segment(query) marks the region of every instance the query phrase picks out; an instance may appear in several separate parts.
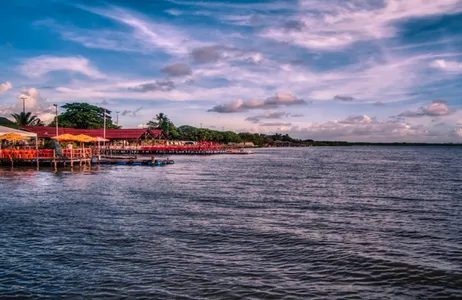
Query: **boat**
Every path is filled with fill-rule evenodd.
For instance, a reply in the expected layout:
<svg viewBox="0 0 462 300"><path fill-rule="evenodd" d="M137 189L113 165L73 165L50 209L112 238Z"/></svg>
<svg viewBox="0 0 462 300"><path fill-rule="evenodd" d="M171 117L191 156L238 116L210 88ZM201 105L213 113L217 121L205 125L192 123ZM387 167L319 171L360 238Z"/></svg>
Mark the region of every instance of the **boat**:
<svg viewBox="0 0 462 300"><path fill-rule="evenodd" d="M229 150L229 151L225 153L228 154L238 154L243 155L254 154L254 152L249 150L240 149L236 150L238 149L232 149L234 150Z"/></svg>
<svg viewBox="0 0 462 300"><path fill-rule="evenodd" d="M93 157L92 162L94 164L98 164L105 165L109 164L122 165L139 165L160 166L174 164L174 161L168 158L162 158L154 159L153 157L150 159L145 158L129 157L125 157L121 156L117 157L101 156L100 158L96 157Z"/></svg>

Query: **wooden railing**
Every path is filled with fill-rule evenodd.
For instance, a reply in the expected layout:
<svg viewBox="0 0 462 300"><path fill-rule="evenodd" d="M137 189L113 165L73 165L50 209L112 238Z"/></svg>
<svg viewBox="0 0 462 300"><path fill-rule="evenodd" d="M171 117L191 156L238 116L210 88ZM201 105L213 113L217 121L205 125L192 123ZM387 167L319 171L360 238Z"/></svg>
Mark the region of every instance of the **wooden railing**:
<svg viewBox="0 0 462 300"><path fill-rule="evenodd" d="M0 150L0 159L19 159L32 160L37 158L37 150L25 150L9 149ZM87 148L83 149L82 147L78 149L63 149L62 156L68 159L74 159L91 158L93 154L91 149ZM54 150L52 149L38 149L38 157L41 159L51 159L55 157Z"/></svg>

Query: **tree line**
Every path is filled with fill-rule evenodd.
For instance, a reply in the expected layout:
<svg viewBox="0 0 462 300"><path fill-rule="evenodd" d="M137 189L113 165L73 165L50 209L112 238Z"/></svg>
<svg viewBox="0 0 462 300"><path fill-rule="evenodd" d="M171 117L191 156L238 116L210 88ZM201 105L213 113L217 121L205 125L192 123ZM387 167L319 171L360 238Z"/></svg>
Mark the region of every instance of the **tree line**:
<svg viewBox="0 0 462 300"><path fill-rule="evenodd" d="M206 141L210 142L227 143L252 143L257 146L261 146L278 140L296 143L301 141L293 139L290 136L277 134L273 135L267 135L255 133L236 133L232 131L221 131L204 128L198 128L193 126L185 125L177 127L164 113L159 113L151 120L146 124L149 129L162 130L167 137L172 140ZM97 106L86 103L68 103L60 107L65 110L59 115L58 122L60 127L87 129L102 129L104 126L104 119L105 109ZM20 126L45 126L44 122L30 112L22 112L18 114L12 114L16 124ZM111 116L111 111L106 109L106 128L111 129L121 128L115 124ZM56 126L55 117L47 126Z"/></svg>
<svg viewBox="0 0 462 300"><path fill-rule="evenodd" d="M376 145L398 146L413 145L461 145L459 144L436 144L414 143L354 143L342 141L320 141L295 139L286 134L278 134L268 135L256 133L236 133L232 131L221 131L185 125L177 127L173 123L164 113L159 113L150 121L146 124L149 129L162 130L167 137L172 140L204 141L222 143L252 143L259 147L267 145L272 146L327 146ZM86 129L100 129L104 128L104 116L106 113L106 128L111 129L122 128L113 122L111 115L111 111L103 108L85 103L68 103L60 107L66 110L59 115L59 126L62 127ZM44 122L30 112L15 114L11 114L15 123L19 126L45 126ZM55 119L47 125L48 126L55 126Z"/></svg>

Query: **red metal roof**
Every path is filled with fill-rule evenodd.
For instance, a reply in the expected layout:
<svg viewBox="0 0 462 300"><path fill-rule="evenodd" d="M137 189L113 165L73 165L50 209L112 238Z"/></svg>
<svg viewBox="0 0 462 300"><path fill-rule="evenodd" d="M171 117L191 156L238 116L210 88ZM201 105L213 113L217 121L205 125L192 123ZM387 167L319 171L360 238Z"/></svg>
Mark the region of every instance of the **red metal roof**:
<svg viewBox="0 0 462 300"><path fill-rule="evenodd" d="M162 134L162 130L136 129L106 129L106 139L140 139L145 133L152 134L155 138L159 138ZM72 134L74 135L83 134L94 137L104 137L104 129L84 129L66 128L58 127L58 134ZM56 135L56 127L36 126L24 126L23 129L37 134L39 138L50 138Z"/></svg>

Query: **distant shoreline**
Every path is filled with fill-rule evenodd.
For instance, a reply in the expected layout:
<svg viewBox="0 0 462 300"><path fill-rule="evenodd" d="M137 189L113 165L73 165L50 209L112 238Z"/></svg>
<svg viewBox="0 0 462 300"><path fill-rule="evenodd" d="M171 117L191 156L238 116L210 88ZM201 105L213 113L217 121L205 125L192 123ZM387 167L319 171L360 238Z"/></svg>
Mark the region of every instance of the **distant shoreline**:
<svg viewBox="0 0 462 300"><path fill-rule="evenodd" d="M377 143L355 142L332 142L324 141L322 142L315 142L297 145L283 146L273 146L255 147L258 148L287 148L314 147L337 146L398 146L403 147L403 146L407 147L412 146L422 146L455 147L462 147L462 143L397 143L399 142L393 143Z"/></svg>

